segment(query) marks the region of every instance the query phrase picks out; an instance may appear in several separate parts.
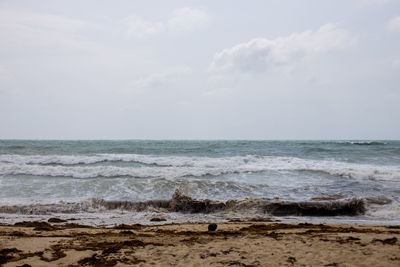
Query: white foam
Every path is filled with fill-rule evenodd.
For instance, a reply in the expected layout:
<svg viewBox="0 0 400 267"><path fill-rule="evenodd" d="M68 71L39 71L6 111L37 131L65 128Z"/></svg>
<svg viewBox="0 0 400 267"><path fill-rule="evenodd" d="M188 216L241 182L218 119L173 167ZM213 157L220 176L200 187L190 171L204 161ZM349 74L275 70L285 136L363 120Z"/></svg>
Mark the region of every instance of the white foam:
<svg viewBox="0 0 400 267"><path fill-rule="evenodd" d="M212 168L190 167L136 167L126 167L104 166L85 167L55 166L32 165L24 164L10 164L9 163L0 165L0 175L27 175L42 176L63 177L84 178L107 177L121 177L126 176L138 178L175 178L192 176L199 177L207 175L211 175L214 176L231 173L235 173L263 171L262 168L247 167L231 168Z"/></svg>
<svg viewBox="0 0 400 267"><path fill-rule="evenodd" d="M367 215L377 218L388 219L393 219L400 220L400 215L399 217L400 211L400 203L393 201L392 203L384 205L380 205L374 204L369 205L367 211Z"/></svg>
<svg viewBox="0 0 400 267"><path fill-rule="evenodd" d="M341 162L335 161L305 159L290 157L253 156L255 155L213 158L209 157L152 156L132 154L100 154L91 156L37 155L24 156L18 155L0 155L0 175L24 175L47 176L61 176L79 178L110 177L117 177L126 176L140 178L160 178L199 177L207 175L215 176L225 174L270 171L288 171L319 172L342 177L356 179L389 180L400 181L400 166L382 166ZM151 166L137 167L95 166L74 166L78 164L90 164L103 161L115 161L136 162L146 164ZM41 164L57 164L55 167Z"/></svg>
<svg viewBox="0 0 400 267"><path fill-rule="evenodd" d="M203 157L190 157L168 156L163 157L161 156L157 156L134 154L100 154L88 156L84 155L13 155L7 154L5 155L0 155L0 162L22 164L54 164L67 165L88 164L92 164L102 162L116 162L120 161L125 162L134 162L152 165L181 167L185 166L198 167L205 167L234 166L252 161L256 161L263 157L248 155L250 156L223 157L219 158Z"/></svg>

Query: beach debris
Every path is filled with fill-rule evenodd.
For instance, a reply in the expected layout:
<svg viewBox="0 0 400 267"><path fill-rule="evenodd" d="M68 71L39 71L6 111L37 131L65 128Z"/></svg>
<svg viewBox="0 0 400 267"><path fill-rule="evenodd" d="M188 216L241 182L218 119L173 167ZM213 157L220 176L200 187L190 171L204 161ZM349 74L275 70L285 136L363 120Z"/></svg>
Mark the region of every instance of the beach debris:
<svg viewBox="0 0 400 267"><path fill-rule="evenodd" d="M395 245L398 239L395 237L391 238L383 239L375 239L371 242L374 242L372 243L381 242L382 244Z"/></svg>
<svg viewBox="0 0 400 267"><path fill-rule="evenodd" d="M289 257L287 260L287 262L291 263L292 264L293 264L297 261L295 257Z"/></svg>
<svg viewBox="0 0 400 267"><path fill-rule="evenodd" d="M217 227L217 224L213 223L211 224L209 224L208 227L208 231L216 231Z"/></svg>
<svg viewBox="0 0 400 267"><path fill-rule="evenodd" d="M38 221L24 221L22 222L18 222L14 224L14 226L23 227L34 227L34 230L39 231L51 231L56 229L58 229L46 222Z"/></svg>
<svg viewBox="0 0 400 267"><path fill-rule="evenodd" d="M335 267L339 266L339 264L335 262L332 263L324 265L324 267Z"/></svg>
<svg viewBox="0 0 400 267"><path fill-rule="evenodd" d="M58 223L67 222L67 220L65 220L57 218L49 218L48 221L50 223Z"/></svg>
<svg viewBox="0 0 400 267"><path fill-rule="evenodd" d="M167 221L166 218L162 217L154 217L149 220L152 222L156 222Z"/></svg>
<svg viewBox="0 0 400 267"><path fill-rule="evenodd" d="M10 236L17 236L20 237L25 236L27 235L23 232L19 231L14 231L10 233Z"/></svg>
<svg viewBox="0 0 400 267"><path fill-rule="evenodd" d="M273 220L269 218L257 217L255 217L253 218L246 219L249 221L254 222L274 222L277 220Z"/></svg>
<svg viewBox="0 0 400 267"><path fill-rule="evenodd" d="M67 223L62 226L65 228L93 228L93 226L80 224L74 223Z"/></svg>

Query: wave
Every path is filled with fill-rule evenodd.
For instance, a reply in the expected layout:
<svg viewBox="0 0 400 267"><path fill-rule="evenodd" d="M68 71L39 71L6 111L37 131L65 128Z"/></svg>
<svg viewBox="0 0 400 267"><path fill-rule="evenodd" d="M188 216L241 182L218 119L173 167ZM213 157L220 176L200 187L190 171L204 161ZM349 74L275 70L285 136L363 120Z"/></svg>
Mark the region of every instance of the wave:
<svg viewBox="0 0 400 267"><path fill-rule="evenodd" d="M341 145L387 145L388 143L389 142L377 141L353 141L335 140L337 141L334 140L330 141L317 141L319 142L313 141L303 142L299 142L296 144L303 145L307 145L305 146L314 145L330 145L334 144Z"/></svg>
<svg viewBox="0 0 400 267"><path fill-rule="evenodd" d="M337 201L317 201L295 202L274 201L267 199L248 198L239 200L235 199L225 201L201 200L197 200L183 194L177 190L170 200L152 200L140 202L120 201L108 201L101 199L93 199L81 202L73 203L41 204L5 206L0 206L0 213L37 214L68 213L66 214L85 212L100 212L106 210L121 210L138 212L145 211L171 212L190 213L202 213L206 214L219 212L238 213L247 213L250 211L255 211L259 214L266 214L276 216L354 216L366 213L366 202L362 199L352 199Z"/></svg>
<svg viewBox="0 0 400 267"><path fill-rule="evenodd" d="M388 144L386 142L378 141L335 141L333 142L327 142L327 144L333 143L343 145L350 145L367 146L380 146Z"/></svg>
<svg viewBox="0 0 400 267"><path fill-rule="evenodd" d="M247 156L224 157L220 158L202 157L158 157L132 154L126 155L106 154L99 156L27 156L5 155L0 156L0 175L26 175L60 177L86 178L109 177L160 178L198 177L207 176L217 176L227 174L233 174L274 171L314 172L348 178L378 180L400 180L400 166L381 166L333 161L304 159L292 157L280 157L258 156L251 155ZM151 166L130 167L105 166L69 166L78 162L92 163L101 160L120 160L138 162ZM42 165L48 163L56 163L60 161L64 164L54 166Z"/></svg>
<svg viewBox="0 0 400 267"><path fill-rule="evenodd" d="M378 141L322 141L317 143L312 141L308 142L300 142L297 144L306 146L315 145L328 145L347 146L382 146L390 144L388 142Z"/></svg>
<svg viewBox="0 0 400 267"><path fill-rule="evenodd" d="M387 144L385 142L373 141L352 141L346 142L353 145L383 145Z"/></svg>
<svg viewBox="0 0 400 267"><path fill-rule="evenodd" d="M206 157L190 157L168 156L164 157L160 156L154 156L135 154L101 154L89 156L77 155L29 155L25 156L21 155L11 155L0 155L0 162L22 164L39 164L46 165L51 164L68 165L89 164L93 164L103 162L129 162L140 163L148 165L169 166L182 167L186 166L199 167L217 167L222 165L225 166L229 165L232 166L245 163L256 160L263 157L250 155L248 156L224 157L220 158Z"/></svg>
<svg viewBox="0 0 400 267"><path fill-rule="evenodd" d="M5 164L0 167L0 175L25 175L44 176L57 177L88 178L107 177L105 178L120 177L147 178L176 178L192 176L197 177L210 175L211 176L215 176L232 173L238 173L262 171L262 169L252 168L236 168L232 169L222 168L210 168L188 167L177 168L175 167L137 167L139 168L129 167L101 166L91 167L76 167L54 166L31 165Z"/></svg>

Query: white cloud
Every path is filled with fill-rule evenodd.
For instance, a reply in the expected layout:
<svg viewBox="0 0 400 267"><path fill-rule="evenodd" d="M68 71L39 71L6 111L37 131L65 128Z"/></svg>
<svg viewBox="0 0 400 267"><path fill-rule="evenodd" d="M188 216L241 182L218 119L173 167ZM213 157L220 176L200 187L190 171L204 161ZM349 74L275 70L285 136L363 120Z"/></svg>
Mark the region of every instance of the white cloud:
<svg viewBox="0 0 400 267"><path fill-rule="evenodd" d="M195 8L189 8L185 8L175 9L172 13L172 15L167 21L157 22L148 21L136 16L132 16L124 18L122 22L125 28L126 28L125 33L126 36L132 38L142 38L158 34L162 32L189 32L198 29L202 27L206 24L208 20L208 16L203 10Z"/></svg>
<svg viewBox="0 0 400 267"><path fill-rule="evenodd" d="M355 38L348 32L335 26L334 24L327 24L314 31L309 30L299 33L294 33L288 36L283 36L273 39L257 38L245 43L241 43L215 54L211 66L211 71L236 71L244 73L261 72L277 67L291 67L292 64L304 58L332 51L346 48L350 46L355 42Z"/></svg>
<svg viewBox="0 0 400 267"><path fill-rule="evenodd" d="M398 16L394 18L389 21L387 25L388 30L392 32L400 32L400 16Z"/></svg>

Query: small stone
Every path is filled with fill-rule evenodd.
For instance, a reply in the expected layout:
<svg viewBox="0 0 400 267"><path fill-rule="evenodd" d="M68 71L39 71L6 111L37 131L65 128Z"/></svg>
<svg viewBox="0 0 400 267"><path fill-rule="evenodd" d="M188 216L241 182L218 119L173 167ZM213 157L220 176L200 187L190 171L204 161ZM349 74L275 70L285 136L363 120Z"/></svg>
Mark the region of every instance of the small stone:
<svg viewBox="0 0 400 267"><path fill-rule="evenodd" d="M208 231L215 231L217 228L217 224L216 224L212 223L214 224L209 224L208 227Z"/></svg>

